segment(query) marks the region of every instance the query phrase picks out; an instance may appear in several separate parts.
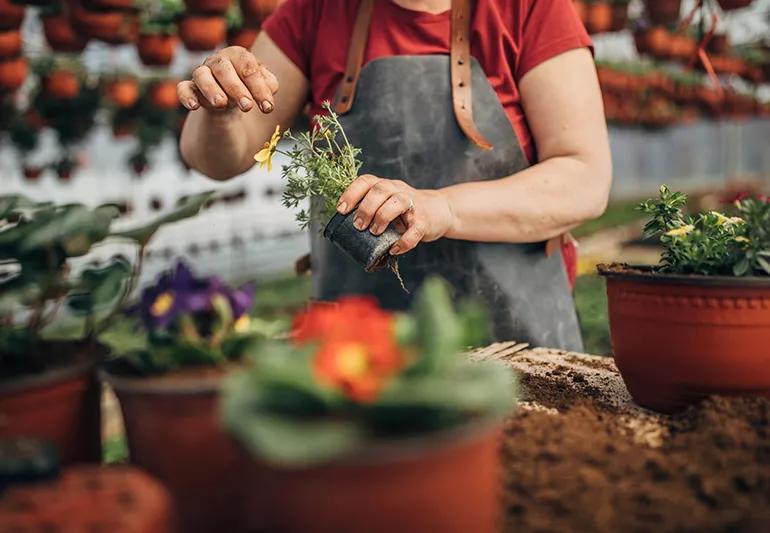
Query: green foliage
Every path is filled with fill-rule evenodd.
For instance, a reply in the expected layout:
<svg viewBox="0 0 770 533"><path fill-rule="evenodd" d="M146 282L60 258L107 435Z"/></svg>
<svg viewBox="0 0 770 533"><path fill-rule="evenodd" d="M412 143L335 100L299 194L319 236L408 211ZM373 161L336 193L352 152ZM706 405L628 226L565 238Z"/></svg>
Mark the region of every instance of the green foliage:
<svg viewBox="0 0 770 533"><path fill-rule="evenodd" d="M232 376L225 384L222 414L224 424L244 446L261 459L276 464L299 465L316 464L365 451L372 444L393 442L401 438L431 435L475 421L482 421L503 417L515 402L515 378L507 367L493 362L471 362L462 355L463 348L480 339L486 323L476 306L465 306L459 313L454 310L447 285L442 281L434 279L427 282L418 296L412 313L398 317L396 334L402 348L413 355L415 359L390 380L375 400L365 403L356 402L319 381L313 370L316 353L316 345L296 346L286 342L262 342L250 352L250 367Z"/></svg>
<svg viewBox="0 0 770 533"><path fill-rule="evenodd" d="M743 198L736 200L735 205L739 216L730 216L716 212L705 213L694 216L686 215L684 211L688 198L682 193L670 191L666 186L661 186L659 198L643 202L638 208L650 217L644 228L646 237L659 237L664 250L661 259L660 270L671 273L709 275L770 275L770 265L767 260L770 256L770 205L765 199Z"/></svg>
<svg viewBox="0 0 770 533"><path fill-rule="evenodd" d="M350 145L337 116L332 110L329 103L325 101L324 108L327 114L316 116L316 127L297 136L287 132L286 137L295 142L293 148L287 152L280 152L289 157L290 161L283 169L283 176L287 184L283 197L283 205L295 210L307 199L319 199L320 203L318 214L301 209L296 216L297 221L302 228L307 227L313 217L324 223L335 214L337 202L342 194L358 175L361 163L358 159L359 149Z"/></svg>
<svg viewBox="0 0 770 533"><path fill-rule="evenodd" d="M185 9L184 3L180 0L139 0L136 2L140 12L140 28L142 33L149 34L173 35L177 33L177 19L184 13Z"/></svg>

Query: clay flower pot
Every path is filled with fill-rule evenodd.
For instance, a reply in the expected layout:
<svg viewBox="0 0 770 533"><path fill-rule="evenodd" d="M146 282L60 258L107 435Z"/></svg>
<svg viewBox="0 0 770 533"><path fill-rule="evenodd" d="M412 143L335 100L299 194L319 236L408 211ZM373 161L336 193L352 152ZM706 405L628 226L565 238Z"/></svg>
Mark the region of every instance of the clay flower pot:
<svg viewBox="0 0 770 533"><path fill-rule="evenodd" d="M691 37L685 35L675 34L671 34L669 42L669 54L671 58L683 61L689 61L697 52L697 42Z"/></svg>
<svg viewBox="0 0 770 533"><path fill-rule="evenodd" d="M21 54L22 46L21 30L0 30L0 59L6 59L16 57Z"/></svg>
<svg viewBox="0 0 770 533"><path fill-rule="evenodd" d="M586 26L588 31L593 34L606 32L611 30L613 23L613 7L609 0L597 0L587 4L587 15Z"/></svg>
<svg viewBox="0 0 770 533"><path fill-rule="evenodd" d="M80 91L80 84L75 73L68 70L61 69L54 70L47 74L43 80L43 84L45 92L49 97L63 100L76 98Z"/></svg>
<svg viewBox="0 0 770 533"><path fill-rule="evenodd" d="M3 379L0 383L0 438L27 436L49 441L57 448L61 464L65 465L86 462L101 462L101 443L100 410L101 388L95 375L95 368L104 356L104 349L73 345L67 347L72 353L68 363L54 367L38 374L28 374L12 379ZM63 350L63 346L54 346L54 350Z"/></svg>
<svg viewBox="0 0 770 533"><path fill-rule="evenodd" d="M250 530L280 531L309 533L344 531L431 533L489 533L501 531L500 494L502 484L499 447L499 427L480 426L457 429L442 435L410 439L381 446L374 444L364 455L308 468L278 468L254 462L249 476L250 486L247 507L251 513Z"/></svg>
<svg viewBox="0 0 770 533"><path fill-rule="evenodd" d="M119 376L108 367L103 376L113 388L119 400L124 421L131 462L161 481L169 490L174 498L180 532L238 531L243 518L239 510L244 491L248 458L230 439L220 426L218 405L221 374L214 370L207 373L143 378Z"/></svg>
<svg viewBox="0 0 770 533"><path fill-rule="evenodd" d="M230 8L231 0L185 0L186 11L189 13L204 14L213 14L222 15Z"/></svg>
<svg viewBox="0 0 770 533"><path fill-rule="evenodd" d="M83 51L88 42L88 37L75 31L68 17L62 13L56 15L42 16L43 29L46 40L51 48L55 51L71 53Z"/></svg>
<svg viewBox="0 0 770 533"><path fill-rule="evenodd" d="M645 0L648 15L652 23L662 25L676 23L679 19L681 11L681 0Z"/></svg>
<svg viewBox="0 0 770 533"><path fill-rule="evenodd" d="M243 27L236 31L228 32L227 37L227 44L230 46L240 46L250 50L254 43L259 33L259 29L247 27Z"/></svg>
<svg viewBox="0 0 770 533"><path fill-rule="evenodd" d="M607 280L610 326L615 361L634 400L642 406L661 412L674 412L709 395L718 394L770 395L770 279L668 275L651 273L649 269L631 270L600 266L600 272Z"/></svg>
<svg viewBox="0 0 770 533"><path fill-rule="evenodd" d="M149 34L141 34L138 39L137 50L140 58L143 64L149 66L169 66L173 60L178 40L177 35Z"/></svg>
<svg viewBox="0 0 770 533"><path fill-rule="evenodd" d="M22 86L27 76L29 68L26 59L21 57L5 60L0 60L0 92L10 92L15 90Z"/></svg>
<svg viewBox="0 0 770 533"><path fill-rule="evenodd" d="M180 20L179 25L179 35L186 48L191 51L199 52L212 50L226 40L226 21L224 17L217 15L210 16L206 15L187 15Z"/></svg>
<svg viewBox="0 0 770 533"><path fill-rule="evenodd" d="M159 483L140 471L125 467L80 467L65 470L59 479L33 484L12 487L0 496L0 520L6 531L100 531L116 533L170 533L175 531L169 494Z"/></svg>
<svg viewBox="0 0 770 533"><path fill-rule="evenodd" d="M112 44L122 44L134 42L138 39L138 20L134 15L119 11L91 11L78 4L71 4L70 16L73 26L85 36Z"/></svg>
<svg viewBox="0 0 770 533"><path fill-rule="evenodd" d="M124 78L110 82L107 86L107 93L109 98L116 107L124 109L133 106L139 98L139 87L136 79L130 78Z"/></svg>
<svg viewBox="0 0 770 533"><path fill-rule="evenodd" d="M625 29L628 23L628 3L623 1L612 3L612 20L610 30L614 32L621 31Z"/></svg>
<svg viewBox="0 0 770 533"><path fill-rule="evenodd" d="M369 230L359 231L353 226L356 210L346 215L335 214L325 227L323 235L348 254L368 272L373 272L388 266L390 257L389 250L400 238L400 234L391 226L379 236L375 236Z"/></svg>
<svg viewBox="0 0 770 533"><path fill-rule="evenodd" d="M747 7L752 4L752 0L718 0L719 5L723 10L727 11L739 9Z"/></svg>
<svg viewBox="0 0 770 533"><path fill-rule="evenodd" d="M273 13L282 0L241 0L240 2L243 15L249 26L260 27L261 23L271 14Z"/></svg>
<svg viewBox="0 0 770 533"><path fill-rule="evenodd" d="M26 181L33 182L38 181L43 171L43 168L38 166L24 166L22 170Z"/></svg>
<svg viewBox="0 0 770 533"><path fill-rule="evenodd" d="M9 0L0 0L0 29L18 29L22 24L25 12L25 8L12 2Z"/></svg>
<svg viewBox="0 0 770 533"><path fill-rule="evenodd" d="M150 89L150 101L157 109L170 110L176 109L180 105L178 100L176 88L177 82L173 80L166 80L155 83Z"/></svg>
<svg viewBox="0 0 770 533"><path fill-rule="evenodd" d="M668 58L671 54L671 34L667 29L661 26L657 26L649 28L645 32L645 50L652 56L660 58Z"/></svg>

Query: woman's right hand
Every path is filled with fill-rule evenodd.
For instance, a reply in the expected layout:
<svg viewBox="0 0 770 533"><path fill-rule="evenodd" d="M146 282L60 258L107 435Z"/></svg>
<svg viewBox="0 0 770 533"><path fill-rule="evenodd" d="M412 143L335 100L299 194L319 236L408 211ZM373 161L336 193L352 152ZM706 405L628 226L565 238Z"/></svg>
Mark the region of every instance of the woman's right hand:
<svg viewBox="0 0 770 533"><path fill-rule="evenodd" d="M201 107L212 110L228 110L236 107L245 112L252 110L255 105L264 113L271 113L275 107L273 96L278 90L279 86L277 77L269 70L247 49L239 46L231 46L218 51L209 57L192 72L192 79L180 82L177 87L179 101L189 110L195 110Z"/></svg>

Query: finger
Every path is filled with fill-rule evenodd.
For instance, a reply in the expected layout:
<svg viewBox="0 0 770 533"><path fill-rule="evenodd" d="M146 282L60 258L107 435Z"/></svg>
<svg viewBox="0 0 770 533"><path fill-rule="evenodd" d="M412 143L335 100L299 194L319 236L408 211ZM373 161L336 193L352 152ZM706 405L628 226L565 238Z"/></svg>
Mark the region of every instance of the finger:
<svg viewBox="0 0 770 533"><path fill-rule="evenodd" d="M379 235L384 232L390 223L397 219L403 214L409 210L412 205L412 200L409 195L403 192L397 192L385 201L375 214L369 230L375 235Z"/></svg>
<svg viewBox="0 0 770 533"><path fill-rule="evenodd" d="M338 212L342 214L347 214L360 203L371 187L375 185L381 179L368 174L360 176L353 181L340 198L337 207Z"/></svg>
<svg viewBox="0 0 770 533"><path fill-rule="evenodd" d="M195 69L193 72L192 78L198 90L214 108L223 108L227 106L228 99L224 92L217 82L208 66L202 65Z"/></svg>
<svg viewBox="0 0 770 533"><path fill-rule="evenodd" d="M181 104L189 110L194 110L200 108L200 103L197 92L195 88L195 84L189 80L180 82L177 86L177 95Z"/></svg>
<svg viewBox="0 0 770 533"><path fill-rule="evenodd" d="M393 223L394 227L396 231L402 234L406 232L407 230L407 226L402 219L402 217L398 217Z"/></svg>
<svg viewBox="0 0 770 533"><path fill-rule="evenodd" d="M370 226L376 213L389 199L393 194L397 192L393 183L388 180L383 179L374 184L369 190L359 205L355 215L354 225L357 229L362 230Z"/></svg>
<svg viewBox="0 0 770 533"><path fill-rule="evenodd" d="M401 255L415 248L422 240L425 235L425 231L422 223L417 222L411 226L406 231L390 250L390 255Z"/></svg>
<svg viewBox="0 0 770 533"><path fill-rule="evenodd" d="M279 89L279 85L278 78L266 67L262 64L261 68L263 76L269 88L273 94L277 93Z"/></svg>
<svg viewBox="0 0 770 533"><path fill-rule="evenodd" d="M270 113L274 108L274 102L273 95L275 91L271 90L264 74L265 70L253 54L244 48L239 47L234 50L230 50L229 56L235 69L238 73L242 82L247 88L253 98L264 113ZM277 78L275 81L277 91Z"/></svg>
<svg viewBox="0 0 770 533"><path fill-rule="evenodd" d="M223 88L226 95L240 107L244 111L248 111L253 108L254 102L248 89L239 76L232 62L224 56L220 55L215 55L208 58L204 63L211 71L219 86Z"/></svg>

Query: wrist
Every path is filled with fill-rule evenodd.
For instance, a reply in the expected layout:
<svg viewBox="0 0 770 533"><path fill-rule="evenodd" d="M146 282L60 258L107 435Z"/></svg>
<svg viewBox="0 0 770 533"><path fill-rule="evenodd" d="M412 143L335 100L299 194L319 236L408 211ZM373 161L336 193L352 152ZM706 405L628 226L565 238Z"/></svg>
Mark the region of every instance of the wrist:
<svg viewBox="0 0 770 533"><path fill-rule="evenodd" d="M456 209L454 205L452 196L447 188L436 190L437 195L441 202L445 220L444 225L443 237L447 237L452 238L456 231L457 221Z"/></svg>

